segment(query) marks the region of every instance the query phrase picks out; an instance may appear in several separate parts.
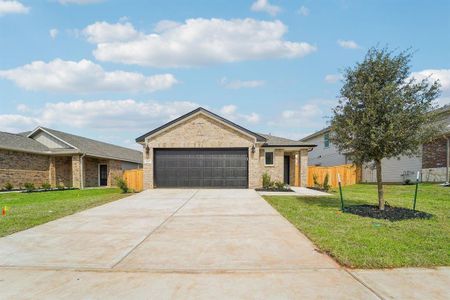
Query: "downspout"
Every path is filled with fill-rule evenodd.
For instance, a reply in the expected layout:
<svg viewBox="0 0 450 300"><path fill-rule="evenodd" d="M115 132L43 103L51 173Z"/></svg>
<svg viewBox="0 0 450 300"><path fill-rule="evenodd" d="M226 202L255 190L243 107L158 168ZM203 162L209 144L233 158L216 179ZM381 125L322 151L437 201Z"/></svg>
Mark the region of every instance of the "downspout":
<svg viewBox="0 0 450 300"><path fill-rule="evenodd" d="M446 170L446 183L448 186L449 182L449 171L450 155L450 137L448 136L446 137L447 143L447 153Z"/></svg>
<svg viewBox="0 0 450 300"><path fill-rule="evenodd" d="M84 189L84 163L83 159L86 155L86 153L85 153L81 155L80 160L80 189Z"/></svg>

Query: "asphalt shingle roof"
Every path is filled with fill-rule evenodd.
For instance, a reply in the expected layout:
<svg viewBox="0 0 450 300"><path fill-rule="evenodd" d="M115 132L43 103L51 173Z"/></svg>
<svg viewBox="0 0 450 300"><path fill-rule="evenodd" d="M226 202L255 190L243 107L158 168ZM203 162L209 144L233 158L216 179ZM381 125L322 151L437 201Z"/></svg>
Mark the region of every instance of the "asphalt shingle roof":
<svg viewBox="0 0 450 300"><path fill-rule="evenodd" d="M143 157L142 152L135 150L111 144L87 138L63 132L47 128L41 127L45 130L59 138L64 141L77 148L83 153L94 156L110 158L114 158L126 161L134 162L138 163L142 163Z"/></svg>
<svg viewBox="0 0 450 300"><path fill-rule="evenodd" d="M36 141L21 134L16 134L4 132L0 132L0 148L4 148L12 150L27 151L41 153L45 152L50 153L50 149L44 145Z"/></svg>
<svg viewBox="0 0 450 300"><path fill-rule="evenodd" d="M69 148L63 149L51 149L31 138L27 137L31 132L24 132L17 134L8 133L4 132L0 132L0 148L14 150L47 154L60 154L65 153L69 154L80 153L86 153L86 155L94 156L104 158L108 158L131 162L139 163L142 164L142 152L135 150L83 137L55 130L49 128L39 127L78 149Z"/></svg>
<svg viewBox="0 0 450 300"><path fill-rule="evenodd" d="M263 136L266 140L266 141L263 146L264 147L279 146L285 146L289 147L289 146L293 147L297 146L298 147L305 146L309 146L313 147L317 145L315 145L310 143L306 143L299 141L289 139L268 134L263 134L259 133L259 135Z"/></svg>

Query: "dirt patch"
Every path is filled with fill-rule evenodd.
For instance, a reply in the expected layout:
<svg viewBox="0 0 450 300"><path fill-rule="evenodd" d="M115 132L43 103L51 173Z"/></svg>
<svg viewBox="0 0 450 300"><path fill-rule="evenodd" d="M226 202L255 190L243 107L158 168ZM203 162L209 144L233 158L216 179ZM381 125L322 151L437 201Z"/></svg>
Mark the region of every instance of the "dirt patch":
<svg viewBox="0 0 450 300"><path fill-rule="evenodd" d="M385 219L391 221L397 221L411 219L429 219L434 215L424 212L400 207L386 206L384 211L379 210L378 206L372 205L356 205L354 206L345 207L344 212L353 214L358 215L364 217L368 217L378 219Z"/></svg>

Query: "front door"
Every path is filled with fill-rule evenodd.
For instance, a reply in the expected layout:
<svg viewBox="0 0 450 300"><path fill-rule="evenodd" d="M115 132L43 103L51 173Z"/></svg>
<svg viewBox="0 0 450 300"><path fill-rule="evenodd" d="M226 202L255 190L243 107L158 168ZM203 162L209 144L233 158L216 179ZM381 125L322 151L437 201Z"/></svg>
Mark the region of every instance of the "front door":
<svg viewBox="0 0 450 300"><path fill-rule="evenodd" d="M107 186L107 181L108 177L107 172L107 166L106 164L103 164L99 165L99 185L102 186Z"/></svg>
<svg viewBox="0 0 450 300"><path fill-rule="evenodd" d="M290 157L288 156L284 156L284 183L286 184L290 184Z"/></svg>

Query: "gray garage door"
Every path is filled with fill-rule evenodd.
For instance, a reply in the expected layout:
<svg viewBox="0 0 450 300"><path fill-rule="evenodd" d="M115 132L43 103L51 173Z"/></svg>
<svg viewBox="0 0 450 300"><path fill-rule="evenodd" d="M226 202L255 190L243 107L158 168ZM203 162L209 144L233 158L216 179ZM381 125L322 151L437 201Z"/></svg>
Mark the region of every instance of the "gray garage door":
<svg viewBox="0 0 450 300"><path fill-rule="evenodd" d="M185 187L226 188L248 188L248 149L155 149L154 158L154 171L156 187Z"/></svg>

